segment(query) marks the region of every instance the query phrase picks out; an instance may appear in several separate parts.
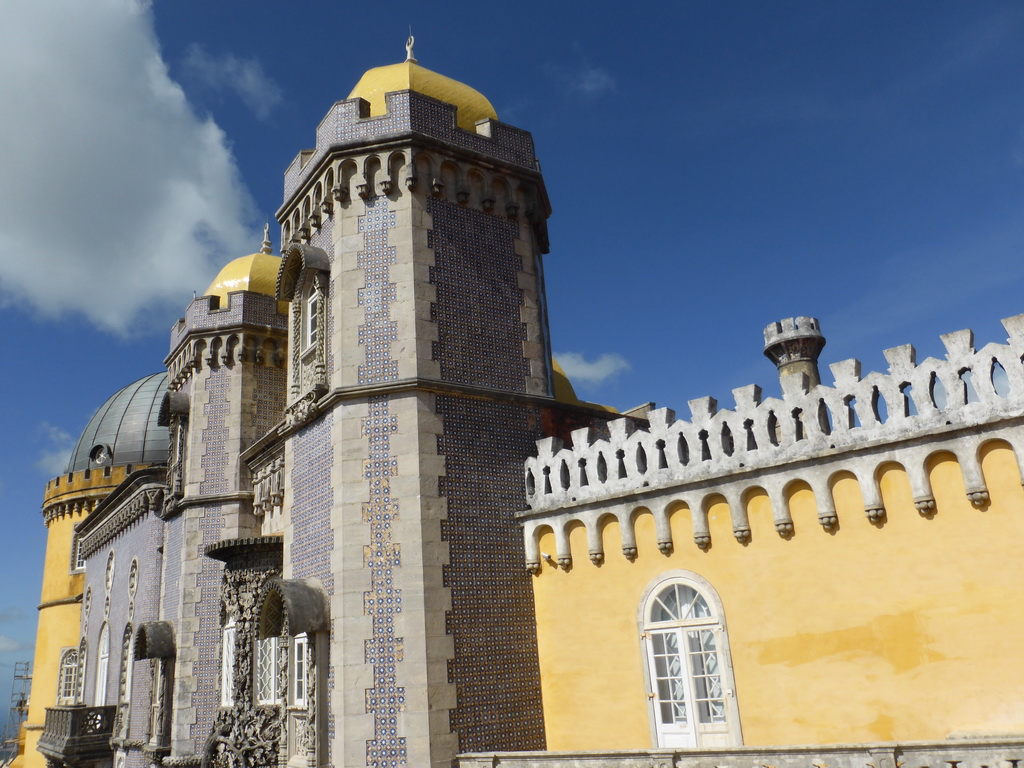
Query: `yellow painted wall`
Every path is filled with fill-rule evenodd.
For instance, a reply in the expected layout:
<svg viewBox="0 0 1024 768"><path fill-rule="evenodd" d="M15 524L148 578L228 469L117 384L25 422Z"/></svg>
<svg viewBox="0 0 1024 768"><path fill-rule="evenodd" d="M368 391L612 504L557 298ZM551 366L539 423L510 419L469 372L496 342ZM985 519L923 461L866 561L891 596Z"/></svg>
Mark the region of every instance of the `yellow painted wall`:
<svg viewBox="0 0 1024 768"><path fill-rule="evenodd" d="M126 467L112 467L109 476L100 471L74 473L70 478L66 475L50 481L46 486L43 506L45 512L66 505L79 505L78 510L63 514L51 514L47 529L47 541L28 715L25 726L26 739L22 765L26 768L45 768L45 760L36 748L45 719L45 709L56 704L60 654L63 649L77 647L79 643L81 608L80 602L65 602L81 598L84 585L84 574L71 572L71 549L75 525L85 519L86 513L80 506L84 503L90 505L107 496L126 476Z"/></svg>
<svg viewBox="0 0 1024 768"><path fill-rule="evenodd" d="M604 527L605 563L599 567L590 563L583 526L570 531L574 567L566 572L545 561L534 585L548 749L557 750L636 748L652 746L637 620L641 596L650 583L667 570L687 568L712 583L724 605L745 745L940 739L956 731L989 734L1024 733L1024 614L1019 605L1024 578L1024 494L1013 454L1005 443L993 443L981 453L992 504L977 510L967 500L959 467L949 453L935 458L929 468L938 511L929 520L914 509L908 479L898 464L881 468L879 478L888 518L879 526L867 520L856 479L840 478L832 490L841 524L830 534L818 524L813 492L803 485L788 494L796 534L785 540L776 533L766 495L746 499L753 539L745 546L735 540L725 499L708 512L713 544L705 553L693 544L689 510L680 507L670 518L675 550L668 556L658 552L652 514L640 509L636 521L638 557L632 564L622 556L617 522ZM555 552L554 535L547 531L540 539L541 552Z"/></svg>

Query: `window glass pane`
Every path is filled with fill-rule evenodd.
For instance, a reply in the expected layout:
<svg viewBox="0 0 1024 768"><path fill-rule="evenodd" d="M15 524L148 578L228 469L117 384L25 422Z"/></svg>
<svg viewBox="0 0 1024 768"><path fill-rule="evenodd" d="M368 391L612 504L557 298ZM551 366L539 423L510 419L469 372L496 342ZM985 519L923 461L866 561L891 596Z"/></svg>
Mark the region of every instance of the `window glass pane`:
<svg viewBox="0 0 1024 768"><path fill-rule="evenodd" d="M689 617L692 618L709 618L713 616L709 606L704 597L697 593L695 593L695 598L692 604Z"/></svg>
<svg viewBox="0 0 1024 768"><path fill-rule="evenodd" d="M291 672L292 676L292 703L298 706L306 706L307 676L307 638L303 635L299 635L293 640L294 650Z"/></svg>
<svg viewBox="0 0 1024 768"><path fill-rule="evenodd" d="M697 630L687 632L687 645L695 696L695 706L700 723L716 723L725 722L724 700L720 674L715 635L712 630Z"/></svg>

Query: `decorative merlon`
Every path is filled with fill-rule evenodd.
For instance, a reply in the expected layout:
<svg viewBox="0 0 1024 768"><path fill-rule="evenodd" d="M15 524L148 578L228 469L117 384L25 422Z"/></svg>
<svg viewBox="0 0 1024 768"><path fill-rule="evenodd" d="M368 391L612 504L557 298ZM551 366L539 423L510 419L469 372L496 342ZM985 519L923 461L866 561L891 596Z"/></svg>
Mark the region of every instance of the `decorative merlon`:
<svg viewBox="0 0 1024 768"><path fill-rule="evenodd" d="M1002 321L1009 335L1008 344L991 343L976 351L970 330L943 335L946 359L929 358L918 365L912 345L885 350L890 372L862 375L859 360L832 363L834 386L818 385L806 392L792 387L782 397L763 400L756 384L734 390L735 409L719 409L713 397L690 400L691 420L678 419L667 407L650 412L648 429L639 429L628 418L609 422L609 439L596 439L591 429L573 431L571 448L552 437L537 442L538 457L526 460L525 475L528 510L523 512L529 564L540 563L532 532L547 524L557 531L562 518L583 520L669 497L686 502L694 514L694 538L699 547L711 543L705 522L700 522L708 497L725 496L733 515L734 536L742 541L750 536L743 499L755 487L768 493L779 535L791 535L794 529L783 497L793 480L803 480L814 490L821 525L829 529L838 521L828 482L838 471L852 472L859 481L867 518L878 523L886 516L876 475L881 465L898 461L908 473L916 507L923 514L934 514L935 504L926 469L927 458L940 450L951 452L960 463L968 497L975 506L987 504L988 496L978 454L984 443L996 438L1010 444L1019 459L1024 452L1024 315ZM671 548L666 519L659 524L659 547ZM627 558L636 545L625 542L627 525L623 525L623 550ZM558 558L568 557L567 545Z"/></svg>

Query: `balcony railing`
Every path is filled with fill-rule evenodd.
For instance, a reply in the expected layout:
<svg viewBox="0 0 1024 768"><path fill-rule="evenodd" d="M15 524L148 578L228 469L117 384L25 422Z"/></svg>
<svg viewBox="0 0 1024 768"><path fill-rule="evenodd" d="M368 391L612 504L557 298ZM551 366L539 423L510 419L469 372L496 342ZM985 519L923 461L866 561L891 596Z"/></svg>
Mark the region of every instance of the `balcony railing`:
<svg viewBox="0 0 1024 768"><path fill-rule="evenodd" d="M69 766L77 766L112 757L110 742L112 736L116 710L116 706L96 706L73 705L47 708L44 727L37 748L47 758Z"/></svg>

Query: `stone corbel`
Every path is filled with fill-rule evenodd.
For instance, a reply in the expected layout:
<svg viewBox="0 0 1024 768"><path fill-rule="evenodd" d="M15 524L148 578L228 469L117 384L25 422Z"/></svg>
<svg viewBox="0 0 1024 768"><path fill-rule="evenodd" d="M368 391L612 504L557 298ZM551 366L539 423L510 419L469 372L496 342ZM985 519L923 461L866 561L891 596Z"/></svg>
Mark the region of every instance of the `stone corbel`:
<svg viewBox="0 0 1024 768"><path fill-rule="evenodd" d="M317 384L300 399L288 407L285 412L285 428L293 428L301 426L313 420L319 414L318 400L326 391L326 386Z"/></svg>
<svg viewBox="0 0 1024 768"><path fill-rule="evenodd" d="M431 187L431 194L435 197L440 197L443 191L445 185L440 180L435 178L432 182Z"/></svg>
<svg viewBox="0 0 1024 768"><path fill-rule="evenodd" d="M331 193L334 200L339 203L343 203L349 201L349 193L347 188L339 184L332 188Z"/></svg>
<svg viewBox="0 0 1024 768"><path fill-rule="evenodd" d="M494 209L495 201L493 198L484 198L481 202L482 210L487 213L492 213Z"/></svg>
<svg viewBox="0 0 1024 768"><path fill-rule="evenodd" d="M463 189L459 189L456 193L456 198L458 203L465 205L469 198L469 194L468 190Z"/></svg>
<svg viewBox="0 0 1024 768"><path fill-rule="evenodd" d="M391 194L394 189L394 183L390 178L386 178L380 181L380 185L381 193L386 196Z"/></svg>
<svg viewBox="0 0 1024 768"><path fill-rule="evenodd" d="M356 187L358 196L363 199L367 199L371 197L372 191L369 184L363 183L361 184L357 184Z"/></svg>
<svg viewBox="0 0 1024 768"><path fill-rule="evenodd" d="M328 217L332 214L333 210L333 203L330 198L326 198L320 202L320 211L323 217Z"/></svg>
<svg viewBox="0 0 1024 768"><path fill-rule="evenodd" d="M923 516L928 516L934 514L936 510L936 500L932 497L914 498L914 505L918 512Z"/></svg>
<svg viewBox="0 0 1024 768"><path fill-rule="evenodd" d="M519 208L518 204L514 203L508 203L505 208L506 215L510 218L515 218L518 214Z"/></svg>

